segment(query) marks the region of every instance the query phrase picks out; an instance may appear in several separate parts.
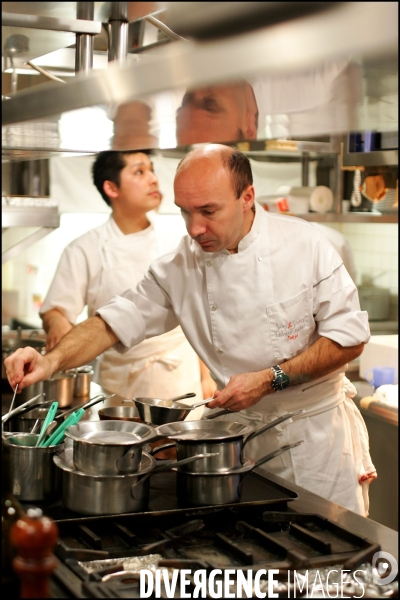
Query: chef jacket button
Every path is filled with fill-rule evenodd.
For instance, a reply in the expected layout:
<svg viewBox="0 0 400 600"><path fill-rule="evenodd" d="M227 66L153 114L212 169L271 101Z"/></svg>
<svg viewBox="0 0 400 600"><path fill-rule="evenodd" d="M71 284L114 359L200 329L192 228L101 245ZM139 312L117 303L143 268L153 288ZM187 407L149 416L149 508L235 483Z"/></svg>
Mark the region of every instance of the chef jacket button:
<svg viewBox="0 0 400 600"><path fill-rule="evenodd" d="M222 354L224 352L220 349L218 349L215 351L219 354Z"/></svg>
<svg viewBox="0 0 400 600"><path fill-rule="evenodd" d="M217 305L213 305L211 308L212 312L213 311L217 310Z"/></svg>
<svg viewBox="0 0 400 600"><path fill-rule="evenodd" d="M264 259L262 257L258 257L258 261L262 261Z"/></svg>
<svg viewBox="0 0 400 600"><path fill-rule="evenodd" d="M212 266L212 262L211 260L207 260L206 262L206 266L208 266L208 267Z"/></svg>

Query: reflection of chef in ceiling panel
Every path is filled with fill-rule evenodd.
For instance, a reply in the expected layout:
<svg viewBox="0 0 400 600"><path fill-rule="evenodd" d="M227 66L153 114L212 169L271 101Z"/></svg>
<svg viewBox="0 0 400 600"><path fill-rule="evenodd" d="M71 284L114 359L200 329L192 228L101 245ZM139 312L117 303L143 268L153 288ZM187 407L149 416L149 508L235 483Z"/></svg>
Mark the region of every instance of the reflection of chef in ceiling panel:
<svg viewBox="0 0 400 600"><path fill-rule="evenodd" d="M192 90L182 90L180 96L176 96L177 90L161 97L155 96L147 102L136 101L119 106L114 117L114 132L113 149L169 147L192 144L208 142L229 142L270 138L287 138L300 135L310 135L324 131L328 133L342 132L355 126L353 113L360 96L360 71L356 65L350 65L346 59L323 64L302 72L296 73L262 76L253 79L202 87ZM176 130L176 140L171 138L169 143L162 143L162 131L171 124Z"/></svg>

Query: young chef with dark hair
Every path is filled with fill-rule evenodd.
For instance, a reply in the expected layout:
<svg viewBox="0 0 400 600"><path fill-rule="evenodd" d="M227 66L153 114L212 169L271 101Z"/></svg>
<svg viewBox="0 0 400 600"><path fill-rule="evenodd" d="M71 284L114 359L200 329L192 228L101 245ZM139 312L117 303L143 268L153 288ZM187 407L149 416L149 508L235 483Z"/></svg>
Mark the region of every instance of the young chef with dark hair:
<svg viewBox="0 0 400 600"><path fill-rule="evenodd" d="M62 256L54 278L41 310L41 315L47 335L47 350L51 349L69 331L86 304L90 317L113 297L136 285L142 278L153 260L176 247L185 231L168 229L164 223L160 224L154 211L159 207L161 199L157 178L154 172L150 151L141 150L130 152L105 151L98 154L92 166L93 182L106 203L113 209L106 223L84 234L68 245ZM202 399L203 390L208 398L216 387L208 374L208 370L202 365L204 391L201 386L201 375L198 359L179 326L159 337L145 340L139 345L123 354L110 347L100 358L99 383L107 390L128 398L135 396L166 398L192 391L197 394L196 400Z"/></svg>
<svg viewBox="0 0 400 600"><path fill-rule="evenodd" d="M360 310L357 290L335 249L320 231L302 219L266 212L254 202L255 195L249 161L243 154L229 147L213 144L195 149L184 158L177 170L174 186L176 204L181 210L188 233L176 249L155 260L138 286L114 297L89 320L75 328L45 357L28 348L18 350L5 361L10 385L22 388L59 370L83 364L112 346L122 353L144 340L181 326L188 340L209 368L219 388L208 408L224 407L234 411L230 419L247 423L267 422L285 413L305 409L305 413L250 441L245 452L253 459L285 444L305 440L302 444L268 462L268 470L362 515L368 514L368 484L376 474L369 455L367 431L361 416L350 398L354 390L344 376L347 363L359 356L370 336L367 313Z"/></svg>

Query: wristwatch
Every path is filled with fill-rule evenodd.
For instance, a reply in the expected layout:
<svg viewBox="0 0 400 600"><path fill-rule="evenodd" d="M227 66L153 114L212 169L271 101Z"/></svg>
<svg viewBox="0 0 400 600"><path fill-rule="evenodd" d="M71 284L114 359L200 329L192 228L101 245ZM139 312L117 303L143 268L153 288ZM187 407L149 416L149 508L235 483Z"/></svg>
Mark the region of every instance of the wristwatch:
<svg viewBox="0 0 400 600"><path fill-rule="evenodd" d="M287 388L289 385L290 380L288 375L283 371L279 365L270 367L274 373L274 377L271 383L272 388L276 391L281 391Z"/></svg>

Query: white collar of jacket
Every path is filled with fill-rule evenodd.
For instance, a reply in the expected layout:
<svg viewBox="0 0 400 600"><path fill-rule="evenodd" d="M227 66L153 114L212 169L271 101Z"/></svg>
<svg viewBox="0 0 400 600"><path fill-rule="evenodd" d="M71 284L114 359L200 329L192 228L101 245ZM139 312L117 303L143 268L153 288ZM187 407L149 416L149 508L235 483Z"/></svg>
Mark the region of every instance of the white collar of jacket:
<svg viewBox="0 0 400 600"><path fill-rule="evenodd" d="M251 246L252 244L257 238L262 229L262 222L265 212L263 208L255 201L254 205L255 209L255 216L249 233L240 240L238 247L238 253L242 252ZM222 255L228 255L232 254L226 249L215 252L204 252L199 245L193 239L192 242L197 257L203 260L212 260Z"/></svg>

